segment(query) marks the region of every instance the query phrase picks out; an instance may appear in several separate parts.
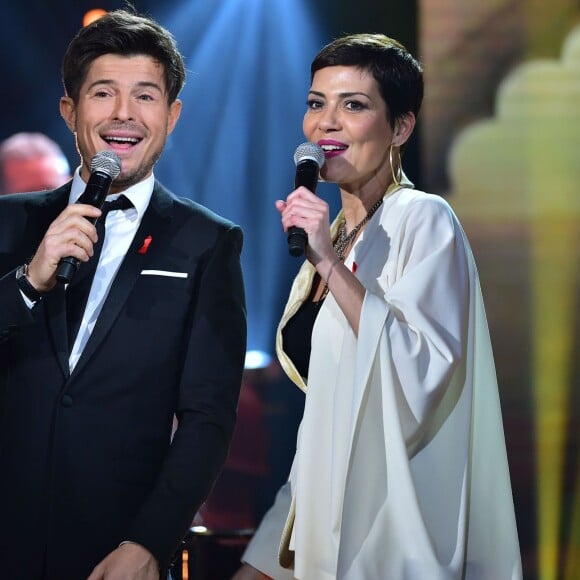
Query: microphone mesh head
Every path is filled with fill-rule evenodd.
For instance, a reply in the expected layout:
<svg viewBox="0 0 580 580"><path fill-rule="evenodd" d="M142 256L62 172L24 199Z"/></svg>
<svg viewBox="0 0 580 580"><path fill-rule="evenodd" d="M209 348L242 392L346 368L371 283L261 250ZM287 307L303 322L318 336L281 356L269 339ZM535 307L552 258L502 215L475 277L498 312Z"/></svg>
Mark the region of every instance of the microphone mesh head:
<svg viewBox="0 0 580 580"><path fill-rule="evenodd" d="M294 161L296 165L305 160L312 160L316 162L320 169L325 163L325 158L323 149L317 144L310 142L305 142L297 147L294 154Z"/></svg>
<svg viewBox="0 0 580 580"><path fill-rule="evenodd" d="M121 161L118 155L112 151L108 150L103 150L94 155L91 161L91 172L100 171L114 179L121 173Z"/></svg>

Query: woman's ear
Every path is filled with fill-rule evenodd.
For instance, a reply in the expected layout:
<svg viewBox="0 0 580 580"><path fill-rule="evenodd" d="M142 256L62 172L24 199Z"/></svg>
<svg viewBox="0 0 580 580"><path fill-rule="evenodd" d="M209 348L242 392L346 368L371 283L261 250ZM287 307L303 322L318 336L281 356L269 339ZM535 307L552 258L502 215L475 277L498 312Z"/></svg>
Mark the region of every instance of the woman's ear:
<svg viewBox="0 0 580 580"><path fill-rule="evenodd" d="M407 112L396 120L392 143L394 146L399 147L406 143L413 131L415 126L416 120L415 114L411 112Z"/></svg>

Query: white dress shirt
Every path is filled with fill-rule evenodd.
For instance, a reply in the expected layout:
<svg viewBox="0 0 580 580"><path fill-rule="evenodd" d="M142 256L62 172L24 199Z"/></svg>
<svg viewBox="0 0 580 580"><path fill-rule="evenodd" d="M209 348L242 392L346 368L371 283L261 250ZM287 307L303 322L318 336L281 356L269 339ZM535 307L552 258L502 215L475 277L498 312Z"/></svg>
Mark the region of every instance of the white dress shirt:
<svg viewBox="0 0 580 580"><path fill-rule="evenodd" d="M114 279L125 255L134 238L150 200L154 185L154 177L152 173L148 178L129 188L122 193L132 202L133 208L111 212L106 217L105 226L106 234L103 246L79 330L69 357L69 367L71 374L93 330ZM69 199L69 203L76 203L86 188L86 184L80 176L78 167L74 175ZM117 198L119 194L107 196L107 201L111 201Z"/></svg>

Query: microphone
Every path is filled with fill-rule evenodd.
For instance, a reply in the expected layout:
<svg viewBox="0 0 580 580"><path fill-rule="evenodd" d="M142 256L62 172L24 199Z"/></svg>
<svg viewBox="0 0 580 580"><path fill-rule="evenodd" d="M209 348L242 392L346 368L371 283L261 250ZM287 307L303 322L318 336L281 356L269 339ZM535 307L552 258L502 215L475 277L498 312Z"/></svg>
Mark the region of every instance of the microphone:
<svg viewBox="0 0 580 580"><path fill-rule="evenodd" d="M91 174L86 186L85 190L77 202L94 206L100 209L104 202L109 191L112 181L121 173L121 161L117 154L109 150L105 150L99 152L94 155L91 161ZM70 282L77 271L80 263L78 259L69 256L61 259L58 266L56 275L57 281L63 284L71 283ZM93 219L89 221L94 224L97 220Z"/></svg>
<svg viewBox="0 0 580 580"><path fill-rule="evenodd" d="M296 165L296 169L294 187L304 186L313 193L315 193L319 175L320 168L324 165L325 159L324 152L320 146L311 142L305 142L298 146L294 154L294 161ZM298 257L304 254L307 241L307 235L304 229L293 226L288 229L287 238L289 252L293 257Z"/></svg>

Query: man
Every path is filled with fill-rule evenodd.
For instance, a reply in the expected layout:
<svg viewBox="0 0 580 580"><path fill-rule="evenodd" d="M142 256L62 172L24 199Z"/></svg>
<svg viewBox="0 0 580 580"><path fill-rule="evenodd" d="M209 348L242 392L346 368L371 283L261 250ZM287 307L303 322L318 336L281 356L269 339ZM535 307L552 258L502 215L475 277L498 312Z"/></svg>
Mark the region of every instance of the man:
<svg viewBox="0 0 580 580"><path fill-rule="evenodd" d="M55 188L60 186L70 179L70 170L68 162L59 145L43 133L36 133L20 132L9 137L0 144L0 194L29 192Z"/></svg>
<svg viewBox="0 0 580 580"><path fill-rule="evenodd" d="M119 9L81 30L68 46L62 69L66 95L60 101L60 112L75 137L82 162L71 182L53 191L0 197L0 519L4 531L0 545L0 575L3 580L155 579L166 576L171 558L224 462L234 425L245 351L246 321L240 258L242 235L240 228L191 201L175 197L154 179L153 167L179 117L181 103L177 98L185 78L183 62L171 35L152 20ZM122 193L131 206L106 215L106 235L78 333L67 337L67 298L96 257L97 228L91 222L102 214L98 208L77 201L89 181L91 159L104 149L117 153L122 167L109 192L108 201ZM78 258L81 266L68 286L56 281L57 266L64 257ZM179 425L170 443L174 415Z"/></svg>

